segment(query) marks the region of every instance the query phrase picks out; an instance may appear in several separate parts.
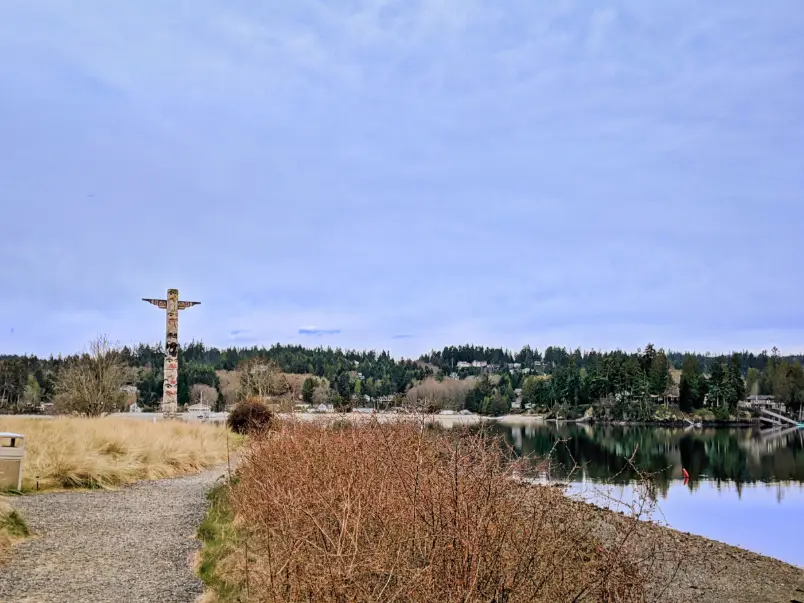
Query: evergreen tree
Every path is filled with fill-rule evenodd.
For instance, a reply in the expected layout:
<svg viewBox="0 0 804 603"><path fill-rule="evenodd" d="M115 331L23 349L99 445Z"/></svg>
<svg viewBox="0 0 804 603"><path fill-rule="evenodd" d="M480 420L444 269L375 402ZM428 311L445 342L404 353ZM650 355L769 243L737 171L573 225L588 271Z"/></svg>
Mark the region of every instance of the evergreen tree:
<svg viewBox="0 0 804 603"><path fill-rule="evenodd" d="M685 374L682 374L679 385L679 409L685 412L691 412L695 405L697 392L694 391L689 379Z"/></svg>
<svg viewBox="0 0 804 603"><path fill-rule="evenodd" d="M304 402L308 404L312 404L313 399L313 395L316 385L316 383L314 379L308 376L303 383L302 388L302 398Z"/></svg>

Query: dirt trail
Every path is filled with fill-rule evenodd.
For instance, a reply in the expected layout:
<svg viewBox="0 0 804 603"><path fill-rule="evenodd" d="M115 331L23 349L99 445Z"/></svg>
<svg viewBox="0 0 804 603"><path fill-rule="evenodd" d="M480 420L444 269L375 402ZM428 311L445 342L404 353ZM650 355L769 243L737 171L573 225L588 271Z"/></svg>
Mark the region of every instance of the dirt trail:
<svg viewBox="0 0 804 603"><path fill-rule="evenodd" d="M0 603L43 603L71 601L94 602L193 602L203 591L203 586L191 567L192 554L198 549L195 533L204 516L206 505L205 493L226 471L218 469L187 477L140 482L116 491L76 491L27 496L14 499L12 505L22 513L35 537L15 547L10 561L0 567Z"/></svg>

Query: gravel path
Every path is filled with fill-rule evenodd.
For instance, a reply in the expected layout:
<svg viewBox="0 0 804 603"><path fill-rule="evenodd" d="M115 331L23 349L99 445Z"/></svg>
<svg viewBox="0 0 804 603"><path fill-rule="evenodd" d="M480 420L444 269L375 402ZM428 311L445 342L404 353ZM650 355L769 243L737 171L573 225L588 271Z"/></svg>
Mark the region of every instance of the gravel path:
<svg viewBox="0 0 804 603"><path fill-rule="evenodd" d="M203 591L203 586L191 567L192 556L198 547L195 534L205 512L206 492L226 471L218 469L187 477L140 482L116 491L77 491L26 496L14 499L13 506L23 513L35 537L15 547L12 559L0 568L0 602L42 603L74 601L91 602L193 602Z"/></svg>

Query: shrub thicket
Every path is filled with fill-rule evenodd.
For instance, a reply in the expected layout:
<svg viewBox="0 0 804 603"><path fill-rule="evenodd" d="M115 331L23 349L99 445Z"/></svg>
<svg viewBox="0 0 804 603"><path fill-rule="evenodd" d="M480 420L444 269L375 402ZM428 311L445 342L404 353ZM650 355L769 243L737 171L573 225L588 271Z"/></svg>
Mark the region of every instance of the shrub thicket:
<svg viewBox="0 0 804 603"><path fill-rule="evenodd" d="M528 470L527 464L514 460L502 444L482 434L440 434L410 423L380 424L335 429L286 421L269 435L254 438L246 450L229 500L244 539L236 549L244 551L222 563L228 583L246 584L252 600L313 601L487 602L644 601L650 569L627 548L626 536L609 540L596 536L599 518L592 506L573 503L555 488L529 485L521 480Z"/></svg>

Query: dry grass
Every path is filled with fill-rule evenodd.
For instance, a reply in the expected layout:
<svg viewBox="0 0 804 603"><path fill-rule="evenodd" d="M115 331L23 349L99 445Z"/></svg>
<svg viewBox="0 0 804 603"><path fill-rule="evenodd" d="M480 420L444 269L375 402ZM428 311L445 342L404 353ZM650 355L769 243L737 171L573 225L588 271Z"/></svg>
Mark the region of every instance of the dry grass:
<svg viewBox="0 0 804 603"><path fill-rule="evenodd" d="M236 482L228 493L237 540L214 572L216 580L239 585L247 600L340 602L363 601L430 602L484 602L643 601L650 581L649 566L629 552L627 534L604 544L595 535L600 522L591 506L570 503L557 488L529 486L520 480L528 468L514 460L498 440L465 432L450 436L407 423L325 427L285 421L274 431L252 440L244 453Z"/></svg>
<svg viewBox="0 0 804 603"><path fill-rule="evenodd" d="M11 506L6 500L0 498L0 562L4 561L8 554L12 545L28 536L29 534L27 526L23 518Z"/></svg>
<svg viewBox="0 0 804 603"><path fill-rule="evenodd" d="M34 419L3 417L0 421L0 429L25 434L25 456L23 466L23 491L34 491L38 475L40 490L81 487L98 488L111 488L139 480L166 478L195 472L225 462L227 458L227 430L223 427L207 424L160 421L155 423L149 421L119 418L76 418ZM240 437L229 434L229 445L234 446L240 441Z"/></svg>

